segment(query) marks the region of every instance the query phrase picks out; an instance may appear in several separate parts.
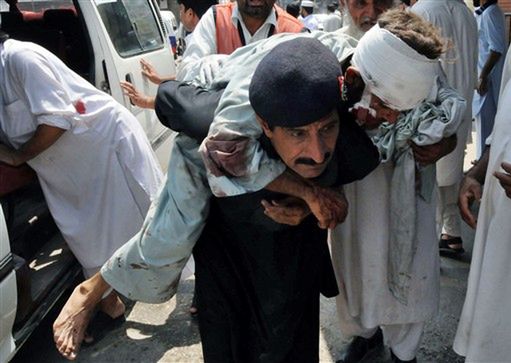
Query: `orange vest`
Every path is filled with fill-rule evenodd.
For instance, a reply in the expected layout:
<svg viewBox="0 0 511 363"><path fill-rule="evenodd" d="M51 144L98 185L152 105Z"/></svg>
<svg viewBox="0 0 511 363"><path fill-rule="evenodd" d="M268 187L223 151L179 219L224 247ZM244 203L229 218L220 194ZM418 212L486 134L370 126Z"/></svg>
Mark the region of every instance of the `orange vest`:
<svg viewBox="0 0 511 363"><path fill-rule="evenodd" d="M217 4L213 10L215 18L216 28L216 32L217 54L230 54L239 47L245 45L240 36L241 26L238 28L232 23L232 15L233 7L237 3L231 2L224 4ZM275 5L274 8L276 10L277 26L271 28L269 36L278 33L290 32L295 33L300 32L304 29L304 25L298 20L283 10L279 7Z"/></svg>

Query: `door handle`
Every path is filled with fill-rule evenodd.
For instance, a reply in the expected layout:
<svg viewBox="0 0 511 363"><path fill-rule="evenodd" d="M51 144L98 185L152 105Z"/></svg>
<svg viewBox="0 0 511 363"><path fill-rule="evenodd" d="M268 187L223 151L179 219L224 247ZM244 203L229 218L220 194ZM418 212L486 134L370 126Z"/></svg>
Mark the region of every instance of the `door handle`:
<svg viewBox="0 0 511 363"><path fill-rule="evenodd" d="M125 77L126 82L128 82L132 84L133 85L132 79L130 74L126 74ZM128 97L130 101L130 103L132 106L136 106L135 105L131 99L131 98Z"/></svg>

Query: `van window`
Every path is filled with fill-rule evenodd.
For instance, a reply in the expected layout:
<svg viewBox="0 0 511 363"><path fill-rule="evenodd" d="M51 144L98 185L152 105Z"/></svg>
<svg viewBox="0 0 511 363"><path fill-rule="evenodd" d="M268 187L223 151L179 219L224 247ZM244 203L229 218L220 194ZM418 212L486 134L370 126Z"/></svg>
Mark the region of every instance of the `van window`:
<svg viewBox="0 0 511 363"><path fill-rule="evenodd" d="M112 42L121 57L128 57L152 51L163 47L164 43L158 27L157 22L148 0L95 0L95 3Z"/></svg>
<svg viewBox="0 0 511 363"><path fill-rule="evenodd" d="M17 8L23 12L31 12L38 13L48 9L53 9L74 8L73 0L48 0L44 1L30 0L18 0ZM0 11L8 11L8 5L2 1L0 1Z"/></svg>

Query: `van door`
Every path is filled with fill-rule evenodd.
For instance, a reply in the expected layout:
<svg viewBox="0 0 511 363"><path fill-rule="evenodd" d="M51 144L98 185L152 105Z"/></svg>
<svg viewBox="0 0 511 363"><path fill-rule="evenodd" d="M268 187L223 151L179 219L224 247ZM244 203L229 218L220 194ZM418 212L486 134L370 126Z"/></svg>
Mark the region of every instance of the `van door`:
<svg viewBox="0 0 511 363"><path fill-rule="evenodd" d="M166 158L170 146L168 138L170 134L169 130L160 124L153 110L139 108L131 104L128 97L123 96L119 83L123 81L129 81L142 92L148 95L155 95L158 87L141 75L140 60L145 59L151 62L161 75L175 75L175 66L173 57L159 21L158 10L150 0L78 0L78 5L84 18L94 50L97 75L101 74L104 78L104 82L98 86L109 93L132 112L140 121L161 162L165 168L167 162L162 160L162 153Z"/></svg>
<svg viewBox="0 0 511 363"><path fill-rule="evenodd" d="M6 362L11 358L15 351L15 343L12 333L16 312L17 298L16 277L14 269L13 257L10 250L9 238L7 232L6 224L4 218L3 208L0 205L0 362Z"/></svg>

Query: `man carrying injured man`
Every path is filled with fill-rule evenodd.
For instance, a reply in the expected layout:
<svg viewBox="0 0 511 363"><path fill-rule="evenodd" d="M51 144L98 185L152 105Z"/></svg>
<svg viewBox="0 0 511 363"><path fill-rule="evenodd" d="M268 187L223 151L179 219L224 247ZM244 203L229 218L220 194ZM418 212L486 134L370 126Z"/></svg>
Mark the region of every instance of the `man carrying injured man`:
<svg viewBox="0 0 511 363"><path fill-rule="evenodd" d="M209 208L209 193L204 181L205 174L204 167L196 151L196 141L181 134L177 136L169 170L187 170L187 175L169 175L166 187L153 207L140 234L129 242L115 254L98 275L82 284L76 289L54 325L55 338L60 351L68 358L74 358L80 345L90 312L110 284L128 297L145 301L158 302L168 299L175 291L180 271L204 225L204 220ZM314 185L285 170L284 162L268 157L258 140L262 133L249 102L248 91L253 71L261 59L278 44L297 37L316 38L333 51L342 62L353 53L350 39L336 33L295 35L283 34L238 50L229 57L222 68L222 75L209 88L218 89L227 85L216 114L214 127L204 145L209 158L208 165L214 163L218 165L222 155L214 151L211 145L224 146L235 145L245 156L229 165L228 161L221 166L226 175L210 176L211 189L218 195L237 195L260 190L265 187L273 191L284 191L303 199L320 222L320 227L332 227L344 219L346 206L341 195L334 191ZM410 78L402 84L416 100L409 100L411 107L419 104L427 97L435 83L437 69L435 62L428 62L433 65L428 69L431 77L430 86L421 88L421 92L411 92ZM341 93L345 99L353 97L354 86L363 84L359 71L351 66L345 73L344 87ZM395 121L400 112L380 104L376 111L376 119ZM452 91L444 90L444 99L438 109L443 110L442 105L448 102L456 104L459 100ZM278 214L271 204L267 203L266 210L270 215ZM383 88L382 99L393 96ZM386 42L384 38L374 38L371 42ZM223 126L231 126L231 130L219 132ZM360 69L367 75L371 75L371 70ZM144 267L135 269L129 267L134 265ZM237 143L241 138L243 148ZM159 97L166 98L160 91ZM400 78L397 69L395 77ZM406 44L400 41L402 48Z"/></svg>

